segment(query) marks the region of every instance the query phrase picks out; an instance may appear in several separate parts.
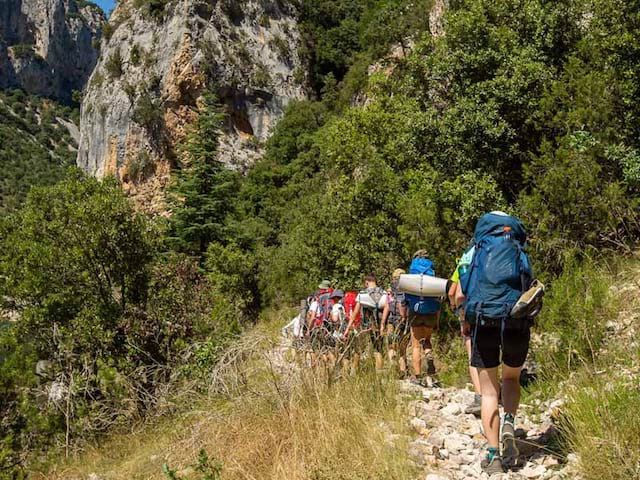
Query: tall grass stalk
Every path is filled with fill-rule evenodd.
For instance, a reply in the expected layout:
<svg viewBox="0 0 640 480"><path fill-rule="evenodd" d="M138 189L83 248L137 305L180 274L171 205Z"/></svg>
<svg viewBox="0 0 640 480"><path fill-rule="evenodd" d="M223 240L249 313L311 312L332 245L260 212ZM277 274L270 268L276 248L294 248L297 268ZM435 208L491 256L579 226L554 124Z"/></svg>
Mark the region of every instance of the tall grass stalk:
<svg viewBox="0 0 640 480"><path fill-rule="evenodd" d="M141 478L163 480L162 464L169 464L179 478L192 478L184 469L193 464L201 450L223 463L221 479L353 480L403 480L414 477L416 472L407 455L407 440L401 435L406 428L404 410L397 398L397 384L392 378L378 377L372 371L330 382L320 373L309 371L300 372L273 361L265 354L276 345L266 339L263 331L247 336L224 356L211 374L211 387L208 396L195 400L191 409L143 432L116 436L107 444L84 454L73 461L54 466L46 475L33 478L67 479L85 478L93 471L106 480Z"/></svg>

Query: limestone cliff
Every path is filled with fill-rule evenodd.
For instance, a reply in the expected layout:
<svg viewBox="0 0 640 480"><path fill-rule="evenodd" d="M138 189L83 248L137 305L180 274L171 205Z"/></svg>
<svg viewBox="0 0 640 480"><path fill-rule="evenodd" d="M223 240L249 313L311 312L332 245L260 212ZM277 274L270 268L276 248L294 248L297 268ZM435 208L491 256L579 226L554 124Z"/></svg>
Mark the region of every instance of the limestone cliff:
<svg viewBox="0 0 640 480"><path fill-rule="evenodd" d="M21 88L27 92L56 98L62 100L70 100L73 90L82 90L97 61L98 55L96 41L105 18L99 7L83 0L0 0L0 88Z"/></svg>
<svg viewBox="0 0 640 480"><path fill-rule="evenodd" d="M174 0L152 9L149 4L139 0L122 0L109 19L108 33L103 40L100 59L87 87L81 110L81 137L77 165L94 175L116 174L144 208L152 212L162 211L160 191L167 181L177 142L184 137L185 129L194 118L198 99L206 88L215 90L227 113L227 130L220 147L221 158L234 168L244 168L260 154L261 145L289 102L305 96L298 52L300 37L293 14L277 0L213 1Z"/></svg>

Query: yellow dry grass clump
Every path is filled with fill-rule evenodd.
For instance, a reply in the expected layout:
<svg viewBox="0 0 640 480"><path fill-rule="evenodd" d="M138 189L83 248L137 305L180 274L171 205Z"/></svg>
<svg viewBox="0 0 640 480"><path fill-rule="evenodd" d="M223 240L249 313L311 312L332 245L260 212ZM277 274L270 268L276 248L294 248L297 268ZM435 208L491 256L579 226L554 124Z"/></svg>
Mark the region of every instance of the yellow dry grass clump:
<svg viewBox="0 0 640 480"><path fill-rule="evenodd" d="M194 405L179 416L162 420L161 424L147 427L141 432L114 436L105 444L91 449L71 461L56 465L33 477L57 480L86 479L93 472L102 480L162 479L173 478L163 472L164 463L175 472L174 478L199 480L222 479L272 480L355 480L359 479L402 480L414 477L413 467L408 459L406 437L399 435L405 429L403 408L397 399L397 385L393 380L367 373L330 382L326 376L317 372L288 368L264 352L273 351L275 343L266 340L264 328L247 336L213 370L210 393L194 401ZM221 474L208 476L197 471L196 459L203 448L213 462L222 461Z"/></svg>

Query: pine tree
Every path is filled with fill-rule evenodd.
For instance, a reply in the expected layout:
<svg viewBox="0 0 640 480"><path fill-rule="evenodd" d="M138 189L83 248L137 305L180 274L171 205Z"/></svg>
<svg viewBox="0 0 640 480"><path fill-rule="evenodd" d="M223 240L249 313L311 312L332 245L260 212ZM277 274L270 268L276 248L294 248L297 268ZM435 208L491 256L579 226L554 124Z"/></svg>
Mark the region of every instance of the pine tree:
<svg viewBox="0 0 640 480"><path fill-rule="evenodd" d="M218 158L217 147L224 119L217 97L209 92L202 97L198 117L182 146L183 162L171 191L172 213L168 238L169 246L177 250L202 257L211 241L221 241L225 236L224 220L232 208L237 175L223 164Z"/></svg>

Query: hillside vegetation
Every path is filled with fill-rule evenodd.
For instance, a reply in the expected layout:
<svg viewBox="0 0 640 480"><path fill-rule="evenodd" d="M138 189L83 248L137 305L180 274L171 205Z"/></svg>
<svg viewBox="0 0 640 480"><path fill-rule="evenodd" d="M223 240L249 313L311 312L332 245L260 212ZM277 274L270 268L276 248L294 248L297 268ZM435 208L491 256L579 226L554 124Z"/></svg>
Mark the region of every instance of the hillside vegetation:
<svg viewBox="0 0 640 480"><path fill-rule="evenodd" d="M30 187L37 185L50 185L62 179L67 168L75 164L77 140L73 139L63 121L77 124L79 119L77 110L59 104L52 100L26 94L19 90L0 91L0 164L3 172L0 178L0 213L16 209L23 202Z"/></svg>
<svg viewBox="0 0 640 480"><path fill-rule="evenodd" d="M55 186L32 188L23 206L0 218L0 297L7 322L0 331L0 383L5 393L0 398L0 476L18 478L42 460L78 454L89 443L178 410L204 395L207 410L225 410L217 394L232 396L209 376L247 327L272 310L295 304L325 277L342 287L359 287L363 273L373 271L386 283L393 268L406 265L413 251L426 247L440 275L447 276L470 238L475 220L485 211L500 208L521 217L528 229L535 273L549 285L551 298L541 319L544 330L556 336L541 349L549 396L574 372L573 408L567 410L568 431L579 425L586 438L572 437L577 450L590 439L606 454L612 479L623 457L637 458L619 446L629 439L626 422L611 429L606 416L593 414L600 400L625 407L608 409L612 423L638 399L622 390L590 390L579 379L598 379L601 358L612 371L619 362L615 355L598 356L606 347L603 322L616 312L608 309L610 272L602 272L603 258L630 255L640 233L637 213L640 183L639 124L637 67L640 50L639 3L619 0L454 0L444 18L446 36L430 35L427 3L404 0L300 1L300 22L304 26L310 78L317 98L291 105L267 145L264 157L243 177L224 168L215 153L223 112L212 94L203 96L198 115L180 149L181 161L169 194L170 219L150 219L137 213L114 180L97 181L72 173ZM275 428L324 402L334 404L340 399L324 387L310 395L268 390L261 401L243 403L237 433L262 439L234 456L203 440L188 452L193 458L200 444L225 463L228 474L242 479L240 456L266 455L263 447L271 440L285 448L284 432L306 445L305 432ZM309 461L290 478L334 478L327 474L361 467L343 456L335 467L330 444L313 451ZM348 399L363 394L368 400L353 406L355 419L368 417L375 402L393 402L393 383L380 392L358 379L334 387ZM456 327L450 314L443 323L437 350L458 366ZM387 461L345 420L346 437L336 438L337 446L356 438L372 461ZM379 468L389 478L405 478L407 465L398 458ZM266 478L288 470L272 456L262 462ZM212 436L236 446L233 428ZM38 164L48 182L55 180L45 163ZM53 132L43 143L62 147ZM16 180L6 190L25 192ZM7 157L25 164L31 155ZM589 475L602 465L583 465ZM50 154L33 143L34 152Z"/></svg>

